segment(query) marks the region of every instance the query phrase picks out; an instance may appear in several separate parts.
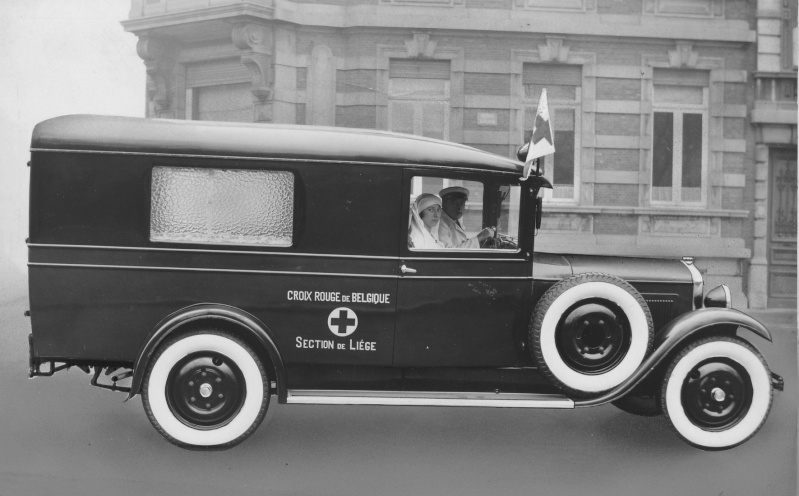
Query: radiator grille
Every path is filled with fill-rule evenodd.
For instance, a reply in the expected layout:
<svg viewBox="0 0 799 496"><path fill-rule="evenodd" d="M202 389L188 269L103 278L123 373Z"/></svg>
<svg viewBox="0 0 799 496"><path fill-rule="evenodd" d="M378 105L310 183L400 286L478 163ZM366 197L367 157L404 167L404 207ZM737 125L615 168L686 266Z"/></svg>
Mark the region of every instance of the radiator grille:
<svg viewBox="0 0 799 496"><path fill-rule="evenodd" d="M645 300L649 307L654 322L654 326L656 331L660 329L674 317L674 305L675 299L671 296L645 296Z"/></svg>

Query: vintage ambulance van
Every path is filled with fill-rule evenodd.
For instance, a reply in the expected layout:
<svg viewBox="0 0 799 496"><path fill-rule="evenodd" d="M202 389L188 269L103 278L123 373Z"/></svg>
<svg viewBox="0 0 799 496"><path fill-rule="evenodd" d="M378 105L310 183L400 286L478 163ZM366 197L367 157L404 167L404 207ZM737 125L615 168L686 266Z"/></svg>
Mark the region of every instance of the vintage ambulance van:
<svg viewBox="0 0 799 496"><path fill-rule="evenodd" d="M241 442L260 425L273 395L279 403L467 406L571 409L610 403L637 415L668 415L677 433L691 445L710 450L731 448L753 436L767 419L773 391L783 385L753 345L738 335L769 345L770 333L758 321L733 309L725 285L705 292L702 277L690 260L654 260L535 252L534 244L542 213L541 188L551 187L543 170L522 181L523 163L458 144L378 131L302 126L220 123L77 115L51 119L36 125L31 144L29 265L30 307L30 376L46 376L72 366L92 374L92 385L141 396L147 417L166 439L182 447L226 448Z"/></svg>

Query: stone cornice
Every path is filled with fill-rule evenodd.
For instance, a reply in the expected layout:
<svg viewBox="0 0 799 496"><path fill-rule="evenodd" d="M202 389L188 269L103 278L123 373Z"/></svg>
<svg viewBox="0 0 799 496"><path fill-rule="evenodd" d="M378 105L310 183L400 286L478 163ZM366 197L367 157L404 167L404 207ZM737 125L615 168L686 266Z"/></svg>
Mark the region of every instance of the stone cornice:
<svg viewBox="0 0 799 496"><path fill-rule="evenodd" d="M756 41L756 32L744 21L674 18L637 15L607 15L588 12L582 13L547 12L545 16L539 11L493 9L425 7L404 7L391 5L365 6L342 6L296 3L286 0L276 0L274 8L249 3L199 8L178 12L160 14L127 20L122 23L126 30L134 33L188 23L214 20L239 21L246 17L287 22L303 26L338 28L380 28L454 30L562 35L599 36L619 38L672 39L748 43ZM447 19L446 26L442 26L441 19Z"/></svg>
<svg viewBox="0 0 799 496"><path fill-rule="evenodd" d="M245 18L250 17L261 19L274 19L274 8L250 4L236 4L211 7L205 7L175 12L133 18L120 22L126 31L136 33L146 30L197 22L220 20L228 20L232 17L235 23L237 17Z"/></svg>

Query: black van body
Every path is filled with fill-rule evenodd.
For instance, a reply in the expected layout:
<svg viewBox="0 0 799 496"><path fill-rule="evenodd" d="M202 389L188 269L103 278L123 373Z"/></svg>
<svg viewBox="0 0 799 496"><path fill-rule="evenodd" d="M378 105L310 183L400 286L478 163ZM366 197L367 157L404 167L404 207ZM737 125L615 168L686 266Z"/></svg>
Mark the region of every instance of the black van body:
<svg viewBox="0 0 799 496"><path fill-rule="evenodd" d="M656 260L535 253L534 244L541 202L536 199L546 180L520 181L523 163L464 146L418 137L369 130L155 120L116 117L68 116L41 122L34 130L31 147L29 267L31 333L31 375L48 375L69 365L95 370L94 385L141 394L154 364L182 335L210 329L212 334L232 336L264 366L266 407L270 393L276 393L280 403L335 403L512 406L571 408L616 401L620 407L641 414L661 413L666 401L662 386L680 350L713 337L740 345L735 330L741 326L770 341L769 332L753 319L729 308L729 301L714 290L705 299L701 277L689 260ZM154 170L188 169L222 171L277 171L289 174L293 189L291 240L287 246L260 246L153 240ZM615 386L586 392L560 378L537 339L548 308L568 289L585 283L630 288L651 320L645 360ZM519 185L518 235L508 249L421 251L410 248L407 241L413 179L426 176L485 184L482 208L485 223L497 219L496 196L504 184ZM568 309L586 319L623 313L610 297L598 294ZM181 416L180 398L171 397L169 407L184 425L202 432L216 425L204 410ZM246 370L233 366L216 372L234 383L242 398L246 395ZM751 390L746 369L730 365L707 373L740 378L741 390ZM247 431L227 440L196 443L208 447L228 447L241 441L261 422L259 417ZM598 353L593 349L572 361L572 369L585 362L589 376ZM168 440L187 447L194 444L153 421ZM731 427L741 422L751 405L732 405ZM130 370L113 376L112 386L98 381L101 370ZM223 425L231 423L242 405L228 403ZM710 450L739 445L706 445L677 430L690 443ZM700 410L693 418L700 424L717 416ZM631 338L622 336L613 345L629 349ZM604 365L602 370L615 368L622 355ZM557 329L570 326L564 312ZM769 373L770 385L780 386L778 377ZM587 338L573 329L573 342ZM619 327L633 321L621 315Z"/></svg>

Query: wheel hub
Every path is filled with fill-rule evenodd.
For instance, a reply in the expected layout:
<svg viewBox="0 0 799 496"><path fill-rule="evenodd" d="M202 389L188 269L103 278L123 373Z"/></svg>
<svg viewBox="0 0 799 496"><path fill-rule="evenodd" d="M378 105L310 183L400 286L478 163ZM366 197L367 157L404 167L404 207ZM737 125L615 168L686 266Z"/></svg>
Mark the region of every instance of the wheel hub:
<svg viewBox="0 0 799 496"><path fill-rule="evenodd" d="M603 373L615 367L623 358L629 348L630 340L629 324L622 311L613 303L602 300L593 300L589 302L581 302L565 312L558 329L558 347L565 362L572 368L582 373L593 374Z"/></svg>
<svg viewBox="0 0 799 496"><path fill-rule="evenodd" d="M212 352L202 352L189 355L177 363L168 377L166 394L170 408L183 423L192 427L202 429L218 428L230 421L241 408L246 396L245 380L237 365L222 355Z"/></svg>
<svg viewBox="0 0 799 496"><path fill-rule="evenodd" d="M208 398L213 393L213 389L211 385L206 383L205 383L200 386L199 391L200 395L204 398Z"/></svg>
<svg viewBox="0 0 799 496"><path fill-rule="evenodd" d="M722 430L729 429L740 421L746 414L751 404L752 390L751 381L743 366L731 360L715 358L701 363L694 367L688 375L683 385L682 398L685 411L692 423L707 430Z"/></svg>

